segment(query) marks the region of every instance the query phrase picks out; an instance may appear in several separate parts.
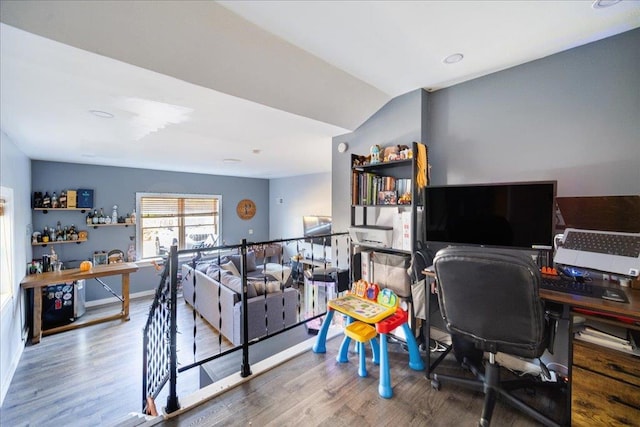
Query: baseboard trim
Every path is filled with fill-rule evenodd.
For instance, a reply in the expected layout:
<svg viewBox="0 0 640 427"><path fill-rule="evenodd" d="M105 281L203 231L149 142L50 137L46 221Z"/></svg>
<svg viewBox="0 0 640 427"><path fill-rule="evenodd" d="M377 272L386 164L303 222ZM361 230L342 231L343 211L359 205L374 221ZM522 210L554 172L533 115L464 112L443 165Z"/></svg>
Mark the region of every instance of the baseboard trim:
<svg viewBox="0 0 640 427"><path fill-rule="evenodd" d="M93 300L85 302L85 307L89 308L91 307L95 307L99 306L112 304L121 302L115 297L106 298L97 300ZM155 295L155 290L146 290L148 291L143 291L131 294L130 299L142 298Z"/></svg>

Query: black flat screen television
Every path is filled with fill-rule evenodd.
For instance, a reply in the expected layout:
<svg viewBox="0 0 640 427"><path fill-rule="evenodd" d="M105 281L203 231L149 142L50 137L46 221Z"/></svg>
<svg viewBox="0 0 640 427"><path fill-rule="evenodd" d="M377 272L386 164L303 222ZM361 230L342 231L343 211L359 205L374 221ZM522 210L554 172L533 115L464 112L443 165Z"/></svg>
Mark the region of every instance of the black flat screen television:
<svg viewBox="0 0 640 427"><path fill-rule="evenodd" d="M330 216L308 215L303 217L303 226L305 241L315 244L330 246L331 244L331 237L318 237L331 234L332 219Z"/></svg>
<svg viewBox="0 0 640 427"><path fill-rule="evenodd" d="M455 245L460 244L520 248L529 248L543 246L551 247L555 230L555 209L556 181L524 182L439 186L428 186L425 190L425 222L426 238L428 242L438 242Z"/></svg>

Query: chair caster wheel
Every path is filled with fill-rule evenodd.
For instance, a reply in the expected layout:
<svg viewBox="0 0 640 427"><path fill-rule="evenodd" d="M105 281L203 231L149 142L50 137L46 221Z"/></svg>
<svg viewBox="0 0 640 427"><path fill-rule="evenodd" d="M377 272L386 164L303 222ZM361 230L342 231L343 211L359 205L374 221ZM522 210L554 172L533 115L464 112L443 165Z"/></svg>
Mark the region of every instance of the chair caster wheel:
<svg viewBox="0 0 640 427"><path fill-rule="evenodd" d="M431 381L431 385L434 390L440 390L441 386L440 382L436 379L432 379Z"/></svg>

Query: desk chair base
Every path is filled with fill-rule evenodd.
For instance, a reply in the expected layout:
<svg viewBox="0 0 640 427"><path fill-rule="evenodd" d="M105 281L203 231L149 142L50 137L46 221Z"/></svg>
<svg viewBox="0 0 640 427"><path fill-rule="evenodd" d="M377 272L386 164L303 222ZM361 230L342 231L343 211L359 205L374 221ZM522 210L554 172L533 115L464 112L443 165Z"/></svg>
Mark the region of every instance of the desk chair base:
<svg viewBox="0 0 640 427"><path fill-rule="evenodd" d="M491 359L486 365L484 374L476 367L465 360L464 366L468 367L476 377L476 379L470 379L438 374L434 373L431 384L434 389L439 390L442 383L452 383L479 392L483 392L485 395L483 410L478 425L484 427L490 425L492 415L496 400L499 396L510 405L533 418L537 421L547 426L560 426L562 425L542 414L535 409L511 394L510 391L520 389L527 387L558 387L557 383L539 383L529 380L520 379L500 381L500 366L495 363L495 356L490 354Z"/></svg>

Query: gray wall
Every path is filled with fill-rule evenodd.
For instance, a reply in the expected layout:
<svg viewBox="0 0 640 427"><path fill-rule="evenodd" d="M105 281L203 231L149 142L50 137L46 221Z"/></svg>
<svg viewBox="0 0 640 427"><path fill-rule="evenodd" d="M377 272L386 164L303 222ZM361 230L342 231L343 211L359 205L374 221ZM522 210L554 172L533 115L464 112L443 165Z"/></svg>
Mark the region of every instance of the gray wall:
<svg viewBox="0 0 640 427"><path fill-rule="evenodd" d="M640 56L640 28L629 32L432 93L415 91L394 99L354 132L333 138L332 212L334 224L341 228L348 227L349 211L350 153L367 154L371 144L389 145L417 140L427 144L432 172L432 185L539 180L558 180L558 196L582 196L640 194ZM349 142L349 153L339 154L336 147L341 142Z"/></svg>
<svg viewBox="0 0 640 427"><path fill-rule="evenodd" d="M302 219L304 215L331 215L331 173L319 173L286 178L273 179L269 180L270 206L270 225L269 229L270 239L294 238L303 236L303 223ZM304 247L308 250L310 245L293 241L286 250L286 256L292 256L297 249ZM344 230L337 230L334 226L334 231L346 231Z"/></svg>
<svg viewBox="0 0 640 427"><path fill-rule="evenodd" d="M31 191L30 161L3 132L0 132L0 185L13 189L14 207L13 269L12 298L2 307L0 323L0 383L2 387L0 395L0 405L9 387L10 381L16 368L24 347L22 332L26 314L23 295L19 284L26 272L26 263L31 260L31 247L28 243L28 237L31 233L30 189Z"/></svg>
<svg viewBox="0 0 640 427"><path fill-rule="evenodd" d="M228 244L239 243L243 237L255 241L263 241L269 239L269 181L265 179L243 178L151 170L41 161L32 161L32 191L55 191L59 194L61 189L94 188L94 206L98 208L104 207L105 213L110 213L112 205L117 204L119 213L131 212L135 206L135 192L148 192L208 194L222 194L222 238ZM87 259L97 250L121 249L126 252L131 236L135 235L135 230L131 227L89 228L89 242L78 244L55 245L55 250L63 261ZM74 224L84 230L85 215L79 212L71 211L42 213L33 211L33 224L36 231L55 224L59 219L63 225ZM153 289L157 284L157 278L151 269L142 269L131 277L131 293ZM239 218L236 213L236 204L246 197L256 202L257 212L253 219L246 221ZM99 286L87 286L87 301L107 298L111 295ZM120 280L116 277L105 280L116 292L120 292ZM39 257L51 249L34 247L34 257ZM254 234L249 234L251 228Z"/></svg>
<svg viewBox="0 0 640 427"><path fill-rule="evenodd" d="M558 180L558 196L583 196L640 194L640 29L632 31L429 94L428 124L428 141L433 184L448 184L552 179Z"/></svg>

